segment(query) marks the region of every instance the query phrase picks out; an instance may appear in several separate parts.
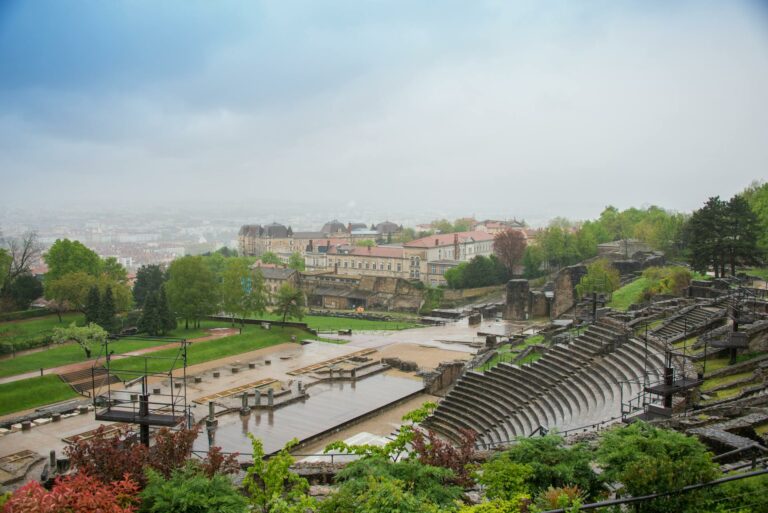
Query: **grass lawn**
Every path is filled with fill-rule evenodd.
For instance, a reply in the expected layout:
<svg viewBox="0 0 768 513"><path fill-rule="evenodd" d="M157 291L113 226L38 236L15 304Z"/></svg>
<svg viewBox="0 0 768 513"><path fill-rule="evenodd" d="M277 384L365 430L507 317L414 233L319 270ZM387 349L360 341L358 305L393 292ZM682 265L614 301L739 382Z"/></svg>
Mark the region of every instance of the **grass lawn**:
<svg viewBox="0 0 768 513"><path fill-rule="evenodd" d="M526 357L521 360L517 362L517 365L529 364L534 362L541 358L544 354L538 351L531 351Z"/></svg>
<svg viewBox="0 0 768 513"><path fill-rule="evenodd" d="M630 305L642 301L642 293L648 284L648 279L641 277L623 286L612 293L611 300L606 306L619 310L626 311Z"/></svg>
<svg viewBox="0 0 768 513"><path fill-rule="evenodd" d="M80 362L86 360L85 351L77 344L72 343L52 346L48 349L23 355L17 357L0 360L0 377L8 376L33 371L42 368L48 368ZM110 342L110 349L119 354L164 344L168 341L158 340L142 340L130 338L126 338L116 342ZM191 339L207 335L205 329L216 327L225 327L229 324L216 321L202 321L200 328L185 330L182 325L167 336ZM98 349L93 352L94 358L100 355Z"/></svg>
<svg viewBox="0 0 768 513"><path fill-rule="evenodd" d="M744 271L751 276L757 276L763 280L768 281L768 267L763 268L750 268Z"/></svg>
<svg viewBox="0 0 768 513"><path fill-rule="evenodd" d="M704 391L709 390L716 387L741 380L753 376L753 372L745 372L722 377L706 379L700 390Z"/></svg>
<svg viewBox="0 0 768 513"><path fill-rule="evenodd" d="M29 338L47 334L52 332L53 328L61 326L67 326L73 322L83 322L84 316L79 313L68 313L62 315L62 321L60 324L57 315L52 315L23 320L0 322L0 344L9 343L15 344L20 343Z"/></svg>
<svg viewBox="0 0 768 513"><path fill-rule="evenodd" d="M708 357L706 363L706 372L710 373L729 366L730 358L726 356L716 358ZM741 363L749 360L757 356L757 353L746 353L737 356L736 363ZM702 370L704 361L699 361L695 363L698 370Z"/></svg>
<svg viewBox="0 0 768 513"><path fill-rule="evenodd" d="M351 319L338 317L318 316L306 316L299 322L304 322L311 328L320 331L334 331L350 329L354 331L389 330L399 330L423 326L415 322L411 318L406 318L401 320L389 321L379 321L359 319ZM274 314L265 314L259 317L266 320L282 320L282 317Z"/></svg>
<svg viewBox="0 0 768 513"><path fill-rule="evenodd" d="M46 376L27 379L5 384L0 384L0 416L15 412L70 399L80 397L72 388L55 375Z"/></svg>
<svg viewBox="0 0 768 513"><path fill-rule="evenodd" d="M269 330L265 330L257 326L248 326L241 335L235 335L230 337L191 344L188 348L188 365L193 365L243 353L282 343L291 341L291 336L295 336L297 340L314 338L305 331L294 328L273 327ZM167 359L162 360L133 357L117 360L112 363L112 369L118 372L122 370L133 371L143 371L147 359L147 370L151 372L168 372L173 364L172 360L178 353L178 349L169 349L152 353L151 357L162 357ZM123 375L124 379L130 379L136 376L130 372ZM176 362L174 368L181 368L181 362Z"/></svg>

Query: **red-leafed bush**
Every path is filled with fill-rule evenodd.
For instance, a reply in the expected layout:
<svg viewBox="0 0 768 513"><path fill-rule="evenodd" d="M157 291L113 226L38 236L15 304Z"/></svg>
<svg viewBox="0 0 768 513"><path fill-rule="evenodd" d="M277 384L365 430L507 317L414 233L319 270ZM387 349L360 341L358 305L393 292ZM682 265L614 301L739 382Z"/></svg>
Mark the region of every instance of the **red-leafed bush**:
<svg viewBox="0 0 768 513"><path fill-rule="evenodd" d="M139 485L128 476L110 483L106 483L82 473L57 479L51 491L47 490L34 480L16 491L4 506L3 513L132 513L137 511L139 501L138 497Z"/></svg>
<svg viewBox="0 0 768 513"><path fill-rule="evenodd" d="M472 483L471 474L471 464L476 436L475 431L467 430L461 430L461 443L457 447L442 439L430 430L425 434L419 430L414 430L412 446L417 455L420 462L427 465L446 468L453 470L456 476L456 483L462 486L467 486Z"/></svg>
<svg viewBox="0 0 768 513"><path fill-rule="evenodd" d="M166 478L170 477L172 472L185 466L191 454L194 441L198 433L196 430L184 429L173 431L166 428L159 429L154 438L154 444L148 448L142 445L136 436L119 437L105 434L101 426L91 438L79 441L64 450L72 465L78 472L86 474L107 483L117 481L128 475L143 488L146 484L145 467L152 468ZM200 463L203 471L210 476L216 473L233 473L238 469L236 455L225 456L221 454L220 448L212 448L208 457Z"/></svg>

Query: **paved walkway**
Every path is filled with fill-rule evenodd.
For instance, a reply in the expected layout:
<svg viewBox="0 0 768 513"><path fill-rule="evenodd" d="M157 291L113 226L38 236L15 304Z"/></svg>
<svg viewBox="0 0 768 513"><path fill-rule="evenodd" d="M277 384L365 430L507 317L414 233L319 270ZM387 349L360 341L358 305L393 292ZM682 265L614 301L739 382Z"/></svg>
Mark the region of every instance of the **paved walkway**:
<svg viewBox="0 0 768 513"><path fill-rule="evenodd" d="M91 368L95 360L87 360L80 362L39 370L4 377L0 378L0 384L8 383L30 378L53 374L59 375ZM119 359L131 356L137 356L167 349L177 348L179 345L178 341L170 343L141 349L114 356L113 359ZM218 329L213 334L206 336L188 340L189 343L201 342L221 338L239 333L239 329L229 328L224 329Z"/></svg>

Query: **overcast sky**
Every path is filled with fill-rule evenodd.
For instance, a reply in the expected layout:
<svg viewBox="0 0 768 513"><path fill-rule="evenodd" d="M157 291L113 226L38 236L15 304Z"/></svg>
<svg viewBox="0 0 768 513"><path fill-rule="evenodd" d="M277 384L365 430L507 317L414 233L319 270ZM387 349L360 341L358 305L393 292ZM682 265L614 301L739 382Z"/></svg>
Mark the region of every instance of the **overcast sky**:
<svg viewBox="0 0 768 513"><path fill-rule="evenodd" d="M239 204L265 199L372 206L397 212L430 209L471 213L481 211L533 218L560 215L576 218L595 217L608 202L622 208L654 204L685 211L698 207L709 195L729 196L768 173L768 8L758 1L506 1L202 1L0 0L0 200L6 204L141 203L210 201Z"/></svg>

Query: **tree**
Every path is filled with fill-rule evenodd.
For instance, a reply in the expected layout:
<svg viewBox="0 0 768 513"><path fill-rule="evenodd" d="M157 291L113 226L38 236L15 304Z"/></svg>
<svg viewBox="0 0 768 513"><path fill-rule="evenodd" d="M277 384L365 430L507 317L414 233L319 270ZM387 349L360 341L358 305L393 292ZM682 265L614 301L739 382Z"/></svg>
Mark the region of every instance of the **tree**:
<svg viewBox="0 0 768 513"><path fill-rule="evenodd" d="M509 272L510 276L514 275L516 271L521 264L524 256L527 243L525 235L522 231L509 229L499 233L494 238L494 251L496 255Z"/></svg>
<svg viewBox="0 0 768 513"><path fill-rule="evenodd" d="M139 486L127 476L109 483L104 483L93 477L82 473L57 478L50 492L37 481L32 481L15 491L4 507L3 511L9 513L132 513L137 511Z"/></svg>
<svg viewBox="0 0 768 513"><path fill-rule="evenodd" d="M66 327L54 327L52 337L53 342L59 344L71 341L77 342L84 351L87 358L91 358L92 353L94 348L103 345L107 339L108 333L100 326L94 323L91 323L83 327L78 327L73 323Z"/></svg>
<svg viewBox="0 0 768 513"><path fill-rule="evenodd" d="M303 292L289 284L285 283L279 288L276 300L275 311L278 315L282 315L282 321L285 322L287 318L294 318L301 320L304 315L304 308L305 304Z"/></svg>
<svg viewBox="0 0 768 513"><path fill-rule="evenodd" d="M68 239L58 239L43 257L48 267L48 271L46 274L46 280L56 280L67 274L78 272L82 272L92 276L98 276L102 268L102 261L97 254L78 241L71 241Z"/></svg>
<svg viewBox="0 0 768 513"><path fill-rule="evenodd" d="M763 255L768 254L768 182L754 182L740 194L745 199L756 216L760 225L760 235L758 240L759 246Z"/></svg>
<svg viewBox="0 0 768 513"><path fill-rule="evenodd" d="M760 227L758 218L741 196L736 196L727 203L718 197L711 197L703 207L693 213L683 229L683 238L688 260L692 268L703 273L712 267L716 277L725 276L726 267L730 267L731 274L735 274L737 265L753 265L761 262L762 257L758 244Z"/></svg>
<svg viewBox="0 0 768 513"><path fill-rule="evenodd" d="M230 314L233 326L237 313L242 315L245 297L252 285L251 272L247 261L240 259L228 259L222 278L221 289L221 307L223 311Z"/></svg>
<svg viewBox="0 0 768 513"><path fill-rule="evenodd" d="M201 318L215 312L218 305L219 286L212 271L206 266L201 257L185 256L172 262L169 268L169 278L165 285L166 293L173 311L185 319L185 328L189 327L190 320L197 327Z"/></svg>
<svg viewBox="0 0 768 513"><path fill-rule="evenodd" d="M580 296L595 293L610 293L617 289L620 285L620 276L618 270L615 269L607 259L600 259L587 265L587 273L581 279L575 288Z"/></svg>
<svg viewBox="0 0 768 513"><path fill-rule="evenodd" d="M247 512L247 502L227 477L219 474L207 476L202 472L199 466L190 462L184 467L172 471L171 476L166 478L159 473L151 469L146 470L147 484L141 495L142 501L142 511L150 513L243 513Z"/></svg>
<svg viewBox="0 0 768 513"><path fill-rule="evenodd" d="M113 292L111 286L107 286L100 303L98 324L103 328L109 332L113 332L117 330L116 321L116 310Z"/></svg>
<svg viewBox="0 0 768 513"><path fill-rule="evenodd" d="M267 308L269 301L269 294L261 271L259 268L252 270L250 277L250 287L243 298L241 305L241 319L252 316L260 316L264 314Z"/></svg>
<svg viewBox="0 0 768 513"><path fill-rule="evenodd" d="M141 315L138 321L137 328L139 332L146 333L152 336L160 335L163 330L163 324L160 316L159 307L159 294L156 292L152 292L147 296L143 306Z"/></svg>
<svg viewBox="0 0 768 513"><path fill-rule="evenodd" d="M103 260L102 265L101 273L105 275L110 279L116 282L124 284L127 282L127 270L119 263L115 257L109 257Z"/></svg>
<svg viewBox="0 0 768 513"><path fill-rule="evenodd" d="M540 247L536 245L531 246L527 246L523 257L524 275L525 278L530 279L536 278L542 275L541 267L544 262L544 258L543 253Z"/></svg>
<svg viewBox="0 0 768 513"><path fill-rule="evenodd" d="M495 457L489 464L482 467L483 482L489 486L500 486L505 492L498 495L489 495L489 497L511 498L523 490L516 485L510 489L509 479L522 479L526 484L526 490L534 494L544 491L551 487L560 487L575 485L585 492L589 498L596 498L603 490L603 485L591 465L592 453L585 444L577 444L566 447L562 436L550 435L540 437L523 438L499 456L498 462ZM531 472L524 472L520 465L527 467ZM512 464L517 465L511 467L509 472L505 469Z"/></svg>
<svg viewBox="0 0 768 513"><path fill-rule="evenodd" d="M61 322L61 312L67 308L79 311L83 311L86 303L88 292L94 284L94 278L84 272L80 271L66 274L56 279L50 279L46 278L44 290L46 299L53 300Z"/></svg>
<svg viewBox="0 0 768 513"><path fill-rule="evenodd" d="M38 241L37 233L32 230L23 234L20 239L14 238L2 239L5 248L0 248L0 252L5 253L11 260L5 265L0 264L0 268L3 272L0 276L0 291L10 286L18 277L26 274L30 274L31 266L38 258L40 254L40 248Z"/></svg>
<svg viewBox="0 0 768 513"><path fill-rule="evenodd" d="M305 263L303 258L299 252L294 252L290 255L288 263L288 267L297 271L305 271Z"/></svg>
<svg viewBox="0 0 768 513"><path fill-rule="evenodd" d="M144 265L139 268L136 275L136 280L133 289L133 296L137 305L144 305L146 298L150 293L159 291L166 279L166 275L159 265Z"/></svg>
<svg viewBox="0 0 768 513"><path fill-rule="evenodd" d="M705 446L695 438L674 431L657 428L641 422L636 422L629 426L611 430L604 434L597 452L597 459L603 469L602 477L606 483L620 484L619 493L637 496L672 491L688 485L709 481L720 475L717 466L712 460ZM672 496L642 504L641 511L645 513L676 511L685 511L690 507L694 506L701 496L694 493Z"/></svg>
<svg viewBox="0 0 768 513"><path fill-rule="evenodd" d="M171 308L170 303L165 292L165 288L164 286L160 288L157 301L158 315L160 323L160 334L164 335L171 332L177 328L177 320L175 314Z"/></svg>
<svg viewBox="0 0 768 513"><path fill-rule="evenodd" d="M85 324L96 323L100 320L101 308L101 299L98 287L96 285L92 285L89 291L84 308L85 318Z"/></svg>
<svg viewBox="0 0 768 513"><path fill-rule="evenodd" d="M263 264L281 265L284 263L274 252L268 251L263 253L259 257L259 259Z"/></svg>
<svg viewBox="0 0 768 513"><path fill-rule="evenodd" d="M248 433L253 449L253 465L248 468L242 485L248 493L252 511L259 513L302 513L315 507L315 501L307 495L309 484L306 479L290 471L290 467L295 462L289 451L299 442L295 439L289 442L277 454L266 460L261 440Z"/></svg>
<svg viewBox="0 0 768 513"><path fill-rule="evenodd" d="M16 310L24 310L28 309L31 303L43 295L43 287L39 279L30 274L22 274L17 276L11 283L7 291L8 295Z"/></svg>

